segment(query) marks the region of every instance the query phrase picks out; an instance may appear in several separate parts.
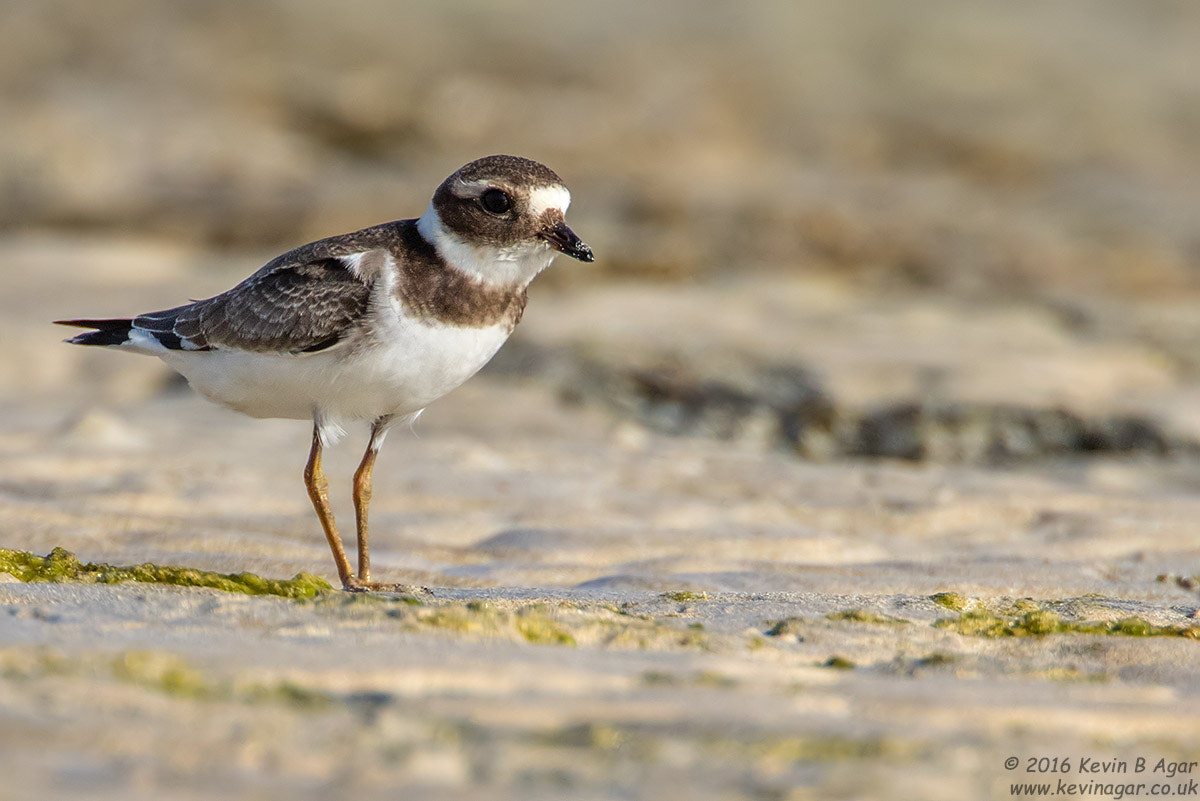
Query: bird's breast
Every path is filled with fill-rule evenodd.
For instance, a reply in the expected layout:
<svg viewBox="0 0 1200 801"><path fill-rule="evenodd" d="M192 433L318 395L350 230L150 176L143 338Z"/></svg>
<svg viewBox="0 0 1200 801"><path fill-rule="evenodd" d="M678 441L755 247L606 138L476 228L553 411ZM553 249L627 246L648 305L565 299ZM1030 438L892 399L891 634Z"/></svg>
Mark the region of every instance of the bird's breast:
<svg viewBox="0 0 1200 801"><path fill-rule="evenodd" d="M503 321L481 326L469 326L448 324L404 313L401 308L384 320L376 322L349 355L343 379L345 384L357 384L372 395L378 395L383 402L397 405L385 413L404 414L419 410L465 382L489 361L508 338L511 328Z"/></svg>

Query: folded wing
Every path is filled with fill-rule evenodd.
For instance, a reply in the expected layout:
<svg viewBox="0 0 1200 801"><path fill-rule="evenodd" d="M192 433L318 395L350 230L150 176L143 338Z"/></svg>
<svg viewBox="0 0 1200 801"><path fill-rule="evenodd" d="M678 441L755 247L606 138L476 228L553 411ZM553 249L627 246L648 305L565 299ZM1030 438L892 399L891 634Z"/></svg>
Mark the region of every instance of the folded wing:
<svg viewBox="0 0 1200 801"><path fill-rule="evenodd" d="M178 308L139 316L133 320L134 327L153 334L165 347L192 350L231 348L259 352L301 353L322 350L337 344L365 313L369 305L370 287L337 258L326 258L295 264L265 268L225 293Z"/></svg>

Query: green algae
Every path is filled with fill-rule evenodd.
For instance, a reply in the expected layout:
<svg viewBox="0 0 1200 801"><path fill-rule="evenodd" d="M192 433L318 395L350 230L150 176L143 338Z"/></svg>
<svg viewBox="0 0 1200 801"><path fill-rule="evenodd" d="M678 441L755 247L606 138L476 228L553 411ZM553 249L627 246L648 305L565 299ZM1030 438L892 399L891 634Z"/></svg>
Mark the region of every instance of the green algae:
<svg viewBox="0 0 1200 801"><path fill-rule="evenodd" d="M1038 637L1056 634L1085 634L1142 637L1182 637L1200 640L1200 625L1157 626L1139 617L1133 616L1114 621L1064 618L1063 614L1078 618L1106 607L1106 603L1096 604L1091 601L1108 602L1113 600L1098 594L1091 594L1071 599L1037 601L1027 598L1000 601L986 608L981 601L950 592L944 592L930 596L934 603L960 613L957 617L939 619L933 623L933 627L953 630L964 635L991 638L1014 637Z"/></svg>
<svg viewBox="0 0 1200 801"><path fill-rule="evenodd" d="M272 595L295 599L310 598L333 588L324 579L307 573L300 573L288 580L264 578L249 572L225 574L184 567L159 565L151 563L129 566L117 566L101 563L81 563L75 554L57 546L44 557L29 552L0 548L0 572L9 574L24 582L35 583L40 582L94 584L115 584L133 582L216 589L227 592L255 595Z"/></svg>
<svg viewBox="0 0 1200 801"><path fill-rule="evenodd" d="M685 648L696 648L702 650L711 650L710 640L706 634L693 628L690 628L677 634L673 639L675 645Z"/></svg>
<svg viewBox="0 0 1200 801"><path fill-rule="evenodd" d="M607 611L617 615L649 621L655 619L650 613L635 612L631 611L637 606L636 602L625 601L620 604L606 603L600 604L596 609Z"/></svg>
<svg viewBox="0 0 1200 801"><path fill-rule="evenodd" d="M1200 626L1188 626L1182 627L1153 625L1139 617L1127 617L1110 624L1110 633L1127 636L1141 637L1170 636L1180 636L1192 639L1200 639Z"/></svg>
<svg viewBox="0 0 1200 801"><path fill-rule="evenodd" d="M435 602L420 606L396 605L385 613L388 618L394 618L400 626L410 631L439 630L462 635L521 640L536 645L575 647L582 644L600 647L644 649L661 648L692 648L710 651L713 642L702 626L673 624L645 615L630 615L625 610L606 604L586 606L539 602L522 604L476 600L467 602ZM383 613L370 614L368 609L353 616L381 618Z"/></svg>
<svg viewBox="0 0 1200 801"><path fill-rule="evenodd" d="M582 641L608 648L629 648L639 650L651 650L663 648L694 648L700 650L712 650L711 641L705 633L692 629L684 629L650 620L609 620L594 618L575 627L575 633Z"/></svg>
<svg viewBox="0 0 1200 801"><path fill-rule="evenodd" d="M611 604L595 604L546 602L518 603L477 599L469 601L418 601L414 599L332 593L321 596L307 603L336 619L380 623L391 621L405 631L438 631L464 636L522 640L531 644L576 647L582 643L602 647L648 649L661 647L710 649L711 642L702 624L674 624L643 614L631 614L627 609Z"/></svg>
<svg viewBox="0 0 1200 801"><path fill-rule="evenodd" d="M648 671L642 674L642 682L648 686L672 686L677 687L688 686L721 689L729 689L737 686L741 683L730 675L711 670L702 670L689 674L680 674L657 671Z"/></svg>
<svg viewBox="0 0 1200 801"><path fill-rule="evenodd" d="M223 701L257 704L277 704L297 708L314 709L330 705L336 700L333 694L322 690L306 687L292 680L282 680L270 682L254 681L249 682L209 675L175 655L149 651L129 651L117 656L111 663L111 675L115 679L174 698L199 701Z"/></svg>
<svg viewBox="0 0 1200 801"><path fill-rule="evenodd" d="M781 736L777 738L749 744L750 749L769 762L788 764L820 762L833 762L888 758L909 758L917 750L912 742L889 738L856 739L836 736Z"/></svg>
<svg viewBox="0 0 1200 801"><path fill-rule="evenodd" d="M950 592L940 592L929 597L935 604L954 611L962 612L966 611L971 604L971 600L958 593Z"/></svg>
<svg viewBox="0 0 1200 801"><path fill-rule="evenodd" d="M701 670L692 676L692 681L696 686L719 689L728 689L736 687L741 683L738 680L730 675L711 670Z"/></svg>
<svg viewBox="0 0 1200 801"><path fill-rule="evenodd" d="M80 571L80 566L76 557L61 547L56 547L46 557L40 557L29 552L6 549L0 549L0 572L8 573L23 582L62 582L76 580Z"/></svg>
<svg viewBox="0 0 1200 801"><path fill-rule="evenodd" d="M1003 618L984 610L966 611L958 617L941 619L932 624L936 628L950 629L964 635L992 638L1015 636L1040 636L1056 632L1062 620L1052 612L1036 611L1019 618Z"/></svg>
<svg viewBox="0 0 1200 801"><path fill-rule="evenodd" d="M944 618L934 622L933 627L952 630L964 635L990 638L1040 636L1071 633L1139 637L1182 637L1200 640L1200 626L1158 626L1136 616L1113 621L1068 621L1051 611L1038 608L1018 616L1000 616L984 610L968 611L955 618Z"/></svg>
<svg viewBox="0 0 1200 801"><path fill-rule="evenodd" d="M1101 683L1109 681L1110 677L1102 673L1094 672L1085 672L1073 667L1058 666L1034 671L1027 673L1028 677L1063 683Z"/></svg>
<svg viewBox="0 0 1200 801"><path fill-rule="evenodd" d="M575 638L547 615L534 611L518 615L514 624L518 633L527 641L534 644L555 645L573 647L577 645Z"/></svg>
<svg viewBox="0 0 1200 801"><path fill-rule="evenodd" d="M914 668L931 668L946 667L960 662L960 656L939 651L935 651L928 654L915 660L913 664Z"/></svg>
<svg viewBox="0 0 1200 801"><path fill-rule="evenodd" d="M1004 607L1000 612L1005 615L1012 616L1023 615L1032 612L1039 611L1042 607L1035 602L1029 599L1019 599Z"/></svg>
<svg viewBox="0 0 1200 801"><path fill-rule="evenodd" d="M499 637L514 633L527 642L537 645L554 645L572 647L577 645L575 637L551 613L551 608L543 603L527 605L514 610L502 609L486 601L472 601L464 603L449 603L429 606L403 603L403 599L398 599L397 605L386 613L388 617L395 618L411 629L438 629L460 634L471 634Z"/></svg>
<svg viewBox="0 0 1200 801"><path fill-rule="evenodd" d="M433 610L426 614L416 618L419 623L426 627L448 630L457 633L484 632L495 633L498 629L493 617L480 614L462 607L446 607Z"/></svg>
<svg viewBox="0 0 1200 801"><path fill-rule="evenodd" d="M256 704L277 704L296 708L315 709L331 705L337 700L333 694L323 690L307 687L293 680L284 679L276 681L247 681L210 675L195 667L176 655L150 651L127 651L113 658L110 668L112 678L175 698L200 701L225 701Z"/></svg>
<svg viewBox="0 0 1200 801"><path fill-rule="evenodd" d="M314 708L329 705L338 699L333 694L323 690L307 687L292 680L253 681L210 674L174 654L142 650L123 651L115 655L67 656L51 647L0 649L0 677L9 680L31 680L64 678L115 681L169 697L184 700L276 704L300 708Z"/></svg>
<svg viewBox="0 0 1200 801"><path fill-rule="evenodd" d="M569 726L532 735L530 739L540 744L561 747L591 749L606 751L613 751L619 749L627 742L628 733L622 729L610 724L589 722Z"/></svg>
<svg viewBox="0 0 1200 801"><path fill-rule="evenodd" d="M821 665L824 667L840 670L851 670L856 667L855 663L849 659L838 655L833 655Z"/></svg>
<svg viewBox="0 0 1200 801"><path fill-rule="evenodd" d="M353 621L395 625L406 631L441 631L458 635L504 638L518 637L533 644L575 646L574 636L557 621L557 614L579 617L587 617L570 607L552 607L544 603L529 604L510 609L482 600L440 602L436 601L422 601L408 596L332 593L320 596L308 603L321 612L332 616L339 621Z"/></svg>
<svg viewBox="0 0 1200 801"><path fill-rule="evenodd" d="M911 622L904 619L886 615L863 609L851 609L827 614L826 619L832 621L845 621L883 625L907 625Z"/></svg>
<svg viewBox="0 0 1200 801"><path fill-rule="evenodd" d="M789 617L775 621L765 621L766 629L764 632L765 636L772 637L780 637L790 635L795 636L803 642L802 627L809 621L800 617Z"/></svg>
<svg viewBox="0 0 1200 801"><path fill-rule="evenodd" d="M708 594L705 592L683 591L663 592L661 597L665 599L677 602L684 603L708 600Z"/></svg>
<svg viewBox="0 0 1200 801"><path fill-rule="evenodd" d="M674 686L682 683L681 678L675 674L661 671L647 671L642 674L642 682L648 686Z"/></svg>
<svg viewBox="0 0 1200 801"><path fill-rule="evenodd" d="M477 633L491 635L499 635L509 630L514 631L527 642L539 645L555 645L573 647L577 644L574 636L559 624L549 613L549 608L544 604L535 604L523 607L514 612L499 609L485 601L473 601L463 604L448 604L419 611L408 619L422 627L443 629L459 633Z"/></svg>
<svg viewBox="0 0 1200 801"><path fill-rule="evenodd" d="M719 759L729 759L753 766L768 775L780 775L788 767L820 762L831 763L865 760L907 761L930 753L931 745L911 738L869 737L860 739L838 736L780 734L748 737L743 732L732 732L725 728L695 728L676 734L634 723L610 721L588 721L528 732L524 737L525 741L541 747L591 751L603 756L609 755L632 761L659 760L666 753L676 753L680 744ZM775 798L775 794L754 793L754 797Z"/></svg>
<svg viewBox="0 0 1200 801"><path fill-rule="evenodd" d="M169 696L202 700L228 697L229 693L214 680L205 676L178 657L172 655L143 651L129 651L113 659L111 670L114 677L123 681L160 692Z"/></svg>
<svg viewBox="0 0 1200 801"><path fill-rule="evenodd" d="M254 703L274 703L297 708L316 709L332 705L336 699L332 694L323 690L306 687L293 681L282 680L274 683L254 683L241 690L240 694L248 701Z"/></svg>
<svg viewBox="0 0 1200 801"><path fill-rule="evenodd" d="M68 658L59 652L46 646L37 646L30 648L13 647L0 650L0 677L8 680L25 679L44 676L56 677L74 675L78 668L77 660Z"/></svg>
<svg viewBox="0 0 1200 801"><path fill-rule="evenodd" d="M802 734L782 733L759 736L726 730L709 730L687 732L686 737L695 741L699 748L719 758L733 759L766 776L784 776L790 767L810 767L815 763L841 763L862 761L900 763L910 763L916 759L927 759L937 751L932 744L914 737L866 736L861 738L828 734ZM772 799L797 798L790 785L777 793L772 790L753 794L754 798Z"/></svg>

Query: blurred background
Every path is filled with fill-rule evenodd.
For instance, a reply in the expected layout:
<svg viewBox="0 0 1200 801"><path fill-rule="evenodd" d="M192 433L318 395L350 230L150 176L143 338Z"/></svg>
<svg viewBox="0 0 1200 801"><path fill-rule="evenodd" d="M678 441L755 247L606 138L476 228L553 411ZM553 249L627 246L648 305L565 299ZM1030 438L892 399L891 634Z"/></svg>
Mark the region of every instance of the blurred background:
<svg viewBox="0 0 1200 801"><path fill-rule="evenodd" d="M766 409L785 444L808 456L857 453L975 459L975 451L1011 451L1005 427L1034 428L1052 450L1163 449L1176 431L1190 441L1200 430L1193 387L1200 372L1200 240L1195 176L1200 175L1200 9L1185 0L1039 3L869 2L844 7L814 2L608 4L425 2L108 2L83 8L55 0L10 0L0 26L0 231L9 253L0 266L13 310L4 337L24 344L0 363L0 385L55 391L82 371L123 399L155 365L101 366L72 349L46 350L45 318L130 314L132 301L163 307L226 288L273 255L302 242L422 212L433 188L460 163L504 151L545 161L574 191L571 222L600 255L594 266L561 265L539 280L528 320L496 371L548 375L578 401L594 386L599 402L663 430L740 436L751 411ZM980 403L1067 409L1079 419L997 421L997 410L949 407ZM934 427L983 426L983 446L923 442L931 414ZM566 288L571 309L557 328L544 300ZM627 376L631 354L655 375Z"/></svg>
<svg viewBox="0 0 1200 801"><path fill-rule="evenodd" d="M678 280L748 271L826 271L899 285L1021 295L1084 291L1140 295L1195 290L1200 279L1195 176L1200 174L1200 71L1195 50L1200 11L1186 0L1037 3L869 2L841 8L818 2L680 3L384 2L207 2L174 4L121 0L85 7L55 0L8 0L0 29L0 94L5 120L1 141L0 229L135 236L212 247L269 250L421 211L433 186L458 165L486 153L514 152L545 161L567 178L577 198L572 215L603 254L591 276Z"/></svg>

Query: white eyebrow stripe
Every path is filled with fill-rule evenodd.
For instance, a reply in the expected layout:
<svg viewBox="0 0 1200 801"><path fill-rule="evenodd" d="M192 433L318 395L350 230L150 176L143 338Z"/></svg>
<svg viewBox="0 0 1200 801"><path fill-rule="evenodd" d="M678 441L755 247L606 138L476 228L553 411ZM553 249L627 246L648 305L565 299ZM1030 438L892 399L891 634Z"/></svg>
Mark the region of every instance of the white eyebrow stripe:
<svg viewBox="0 0 1200 801"><path fill-rule="evenodd" d="M557 209L565 213L570 205L571 199L569 191L561 185L539 186L531 190L529 201L531 215L539 218L547 209Z"/></svg>
<svg viewBox="0 0 1200 801"><path fill-rule="evenodd" d="M458 187L465 191L461 193L454 193L464 197L478 197L489 188L493 187L495 183L484 180L467 181L460 179L456 183Z"/></svg>

